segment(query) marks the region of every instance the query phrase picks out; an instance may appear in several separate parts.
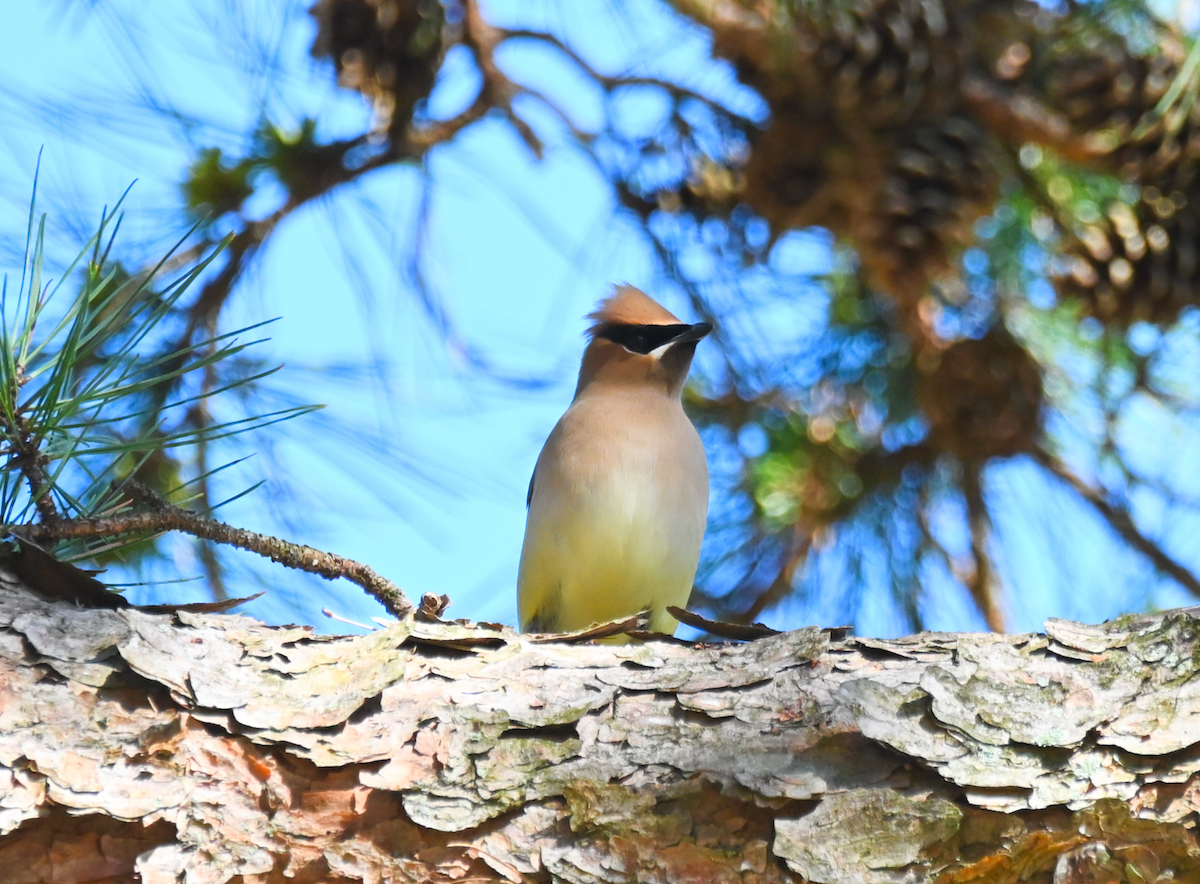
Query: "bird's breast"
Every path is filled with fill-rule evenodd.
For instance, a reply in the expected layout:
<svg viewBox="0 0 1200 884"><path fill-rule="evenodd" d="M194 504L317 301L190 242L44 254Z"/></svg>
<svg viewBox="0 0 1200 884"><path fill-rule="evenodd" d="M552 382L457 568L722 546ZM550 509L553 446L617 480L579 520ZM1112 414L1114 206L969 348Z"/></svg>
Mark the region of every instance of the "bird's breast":
<svg viewBox="0 0 1200 884"><path fill-rule="evenodd" d="M706 519L708 480L703 448L696 431L680 409L626 407L637 403L583 403L571 407L549 438L536 467L519 578L521 620L559 629L583 628L593 622L625 616L647 607L661 611L666 604L685 605L694 579ZM672 621L655 623L656 628L671 629Z"/></svg>
<svg viewBox="0 0 1200 884"><path fill-rule="evenodd" d="M661 523L676 520L682 516L702 516L707 507L708 477L703 448L695 429L679 409L678 414L633 413L622 420L569 411L552 436L538 465L534 491L545 479L546 505L553 509L565 508L583 512L594 511L595 517L615 526L631 523L645 525L657 534Z"/></svg>

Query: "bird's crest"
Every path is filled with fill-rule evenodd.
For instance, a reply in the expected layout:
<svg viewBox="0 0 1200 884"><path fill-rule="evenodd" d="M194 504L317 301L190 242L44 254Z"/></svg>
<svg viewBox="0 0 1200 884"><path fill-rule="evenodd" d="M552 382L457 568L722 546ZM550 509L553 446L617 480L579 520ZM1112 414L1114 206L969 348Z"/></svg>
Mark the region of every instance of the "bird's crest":
<svg viewBox="0 0 1200 884"><path fill-rule="evenodd" d="M604 326L619 325L680 325L682 321L643 292L633 286L621 285L615 288L613 294L601 302L595 311L587 317L595 322L591 330L593 334Z"/></svg>

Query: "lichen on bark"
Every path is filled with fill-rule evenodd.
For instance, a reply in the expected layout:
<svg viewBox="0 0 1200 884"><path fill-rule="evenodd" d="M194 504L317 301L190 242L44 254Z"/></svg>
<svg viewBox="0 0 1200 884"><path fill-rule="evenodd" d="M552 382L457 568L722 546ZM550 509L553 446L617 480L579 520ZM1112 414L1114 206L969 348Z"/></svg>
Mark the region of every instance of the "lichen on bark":
<svg viewBox="0 0 1200 884"><path fill-rule="evenodd" d="M0 866L12 881L83 882L97 868L114 881L420 881L461 878L570 881L1057 882L1100 880L1198 880L1200 857L1192 831L1200 804L1199 631L1190 612L1127 618L1097 627L1052 620L1042 635L925 634L894 640L847 638L813 627L742 644L689 646L662 640L621 647L532 641L509 630L411 620L358 637L324 637L302 627L270 627L239 616L88 610L39 598L0 566ZM32 843L62 859L52 867L25 859Z"/></svg>

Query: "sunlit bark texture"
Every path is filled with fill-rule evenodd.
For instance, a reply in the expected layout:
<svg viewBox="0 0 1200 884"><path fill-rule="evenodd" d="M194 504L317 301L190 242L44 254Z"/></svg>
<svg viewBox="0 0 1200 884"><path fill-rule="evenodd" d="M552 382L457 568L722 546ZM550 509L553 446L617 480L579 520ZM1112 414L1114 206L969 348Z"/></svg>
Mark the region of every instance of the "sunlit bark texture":
<svg viewBox="0 0 1200 884"><path fill-rule="evenodd" d="M1096 627L1051 620L1044 635L925 634L889 642L845 637L810 627L741 645L697 647L665 641L621 647L533 642L508 631L413 621L354 638L321 637L302 627L269 627L239 616L87 609L41 600L0 570L0 879L9 882L251 882L501 880L708 882L1139 882L1200 880L1200 852L1193 837L1200 769L1200 629L1188 613L1131 618Z"/></svg>

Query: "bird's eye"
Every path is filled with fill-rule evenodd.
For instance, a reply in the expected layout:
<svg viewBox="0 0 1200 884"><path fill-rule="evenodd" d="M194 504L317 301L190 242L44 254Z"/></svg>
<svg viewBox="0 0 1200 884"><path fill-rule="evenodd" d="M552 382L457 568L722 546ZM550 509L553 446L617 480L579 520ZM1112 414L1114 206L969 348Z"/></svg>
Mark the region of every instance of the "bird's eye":
<svg viewBox="0 0 1200 884"><path fill-rule="evenodd" d="M638 353L646 353L650 349L646 345L646 340L643 335L638 334L630 338L627 345L628 349Z"/></svg>

